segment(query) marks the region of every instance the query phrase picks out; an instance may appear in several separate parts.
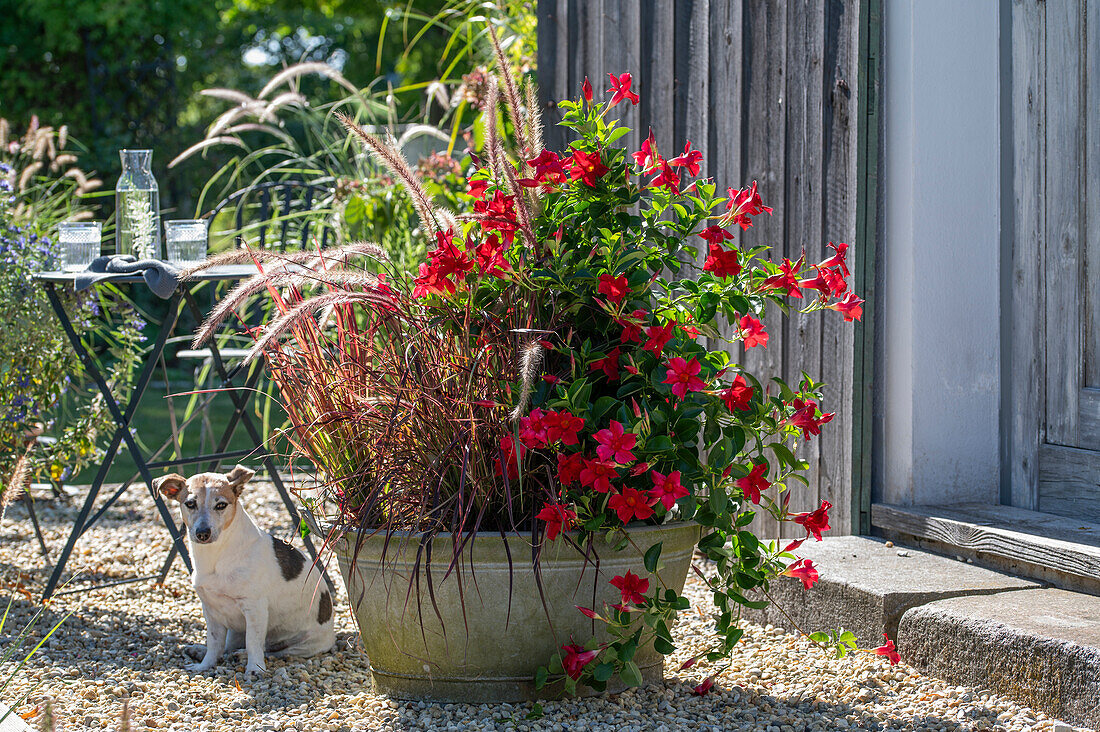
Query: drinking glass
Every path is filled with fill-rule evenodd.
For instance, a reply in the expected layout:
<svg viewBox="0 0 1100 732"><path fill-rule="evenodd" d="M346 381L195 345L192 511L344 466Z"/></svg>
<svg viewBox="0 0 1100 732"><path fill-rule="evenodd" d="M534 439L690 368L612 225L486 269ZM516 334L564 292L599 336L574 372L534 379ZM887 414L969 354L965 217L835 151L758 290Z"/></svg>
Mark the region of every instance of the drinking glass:
<svg viewBox="0 0 1100 732"><path fill-rule="evenodd" d="M83 270L96 258L100 256L101 241L101 222L61 222L59 226L58 239L61 251L62 268L66 271L72 271Z"/></svg>
<svg viewBox="0 0 1100 732"><path fill-rule="evenodd" d="M207 222L201 219L195 220L171 220L165 222L165 226L168 261L181 264L192 264L205 260L207 256Z"/></svg>

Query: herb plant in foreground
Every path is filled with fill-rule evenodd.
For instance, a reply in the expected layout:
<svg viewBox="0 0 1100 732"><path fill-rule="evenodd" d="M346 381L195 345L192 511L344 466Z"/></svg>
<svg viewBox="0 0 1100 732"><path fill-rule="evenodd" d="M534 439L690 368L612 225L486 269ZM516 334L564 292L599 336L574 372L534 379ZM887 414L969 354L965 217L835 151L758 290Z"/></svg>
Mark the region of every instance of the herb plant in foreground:
<svg viewBox="0 0 1100 732"><path fill-rule="evenodd" d="M795 442L814 439L834 415L821 409L822 387L810 379L766 385L730 358L732 343L763 349L769 340L760 318L766 307L835 310L847 321L860 319L862 301L848 289L847 244L831 245L833 254L821 262L766 260L766 248L740 249L735 234L769 212L755 184L721 193L714 181L697 179L703 155L688 142L674 154L657 149L652 133L637 152L614 147L625 131L608 113L621 102L638 103L630 74L611 76L610 101L596 103L586 79L581 101L560 103L563 122L577 137L564 152L543 150L536 108L507 75L490 83L487 108L494 111L502 97L515 145L510 155L495 124L468 178L468 210L457 212L438 209L392 144L346 124L407 189L434 247L414 277L391 267L378 247L367 244L291 256L252 252L228 256L256 258L264 271L223 302L200 337L205 337L249 295L266 289L282 314L257 332L253 356L264 355L291 417L290 441L324 476L329 517L346 529L452 535L458 548L476 531L524 532L532 537L534 563L548 542L565 542L590 557L593 536L604 535L619 549L632 540L623 527L694 521L701 529L698 550L714 563L709 571L696 570L712 592L717 618L714 645L684 666L705 658L717 674L741 636L741 607L764 607L770 581L787 574L812 587L818 575L811 561L796 557L799 545L829 529L829 504L795 515L786 508L808 465L794 454ZM610 579L622 600L609 606L577 609L603 627L595 639L571 639L538 675L538 684L559 680L570 693L579 682L600 690L616 675L628 684L642 683L632 655L644 643L667 655L675 650L670 628L689 600L660 582L661 544L643 548L648 577L629 572ZM804 527L807 537L786 543L764 542L749 529L759 511ZM851 632L811 637L842 654L855 645ZM442 560L440 573L454 571L461 548Z"/></svg>

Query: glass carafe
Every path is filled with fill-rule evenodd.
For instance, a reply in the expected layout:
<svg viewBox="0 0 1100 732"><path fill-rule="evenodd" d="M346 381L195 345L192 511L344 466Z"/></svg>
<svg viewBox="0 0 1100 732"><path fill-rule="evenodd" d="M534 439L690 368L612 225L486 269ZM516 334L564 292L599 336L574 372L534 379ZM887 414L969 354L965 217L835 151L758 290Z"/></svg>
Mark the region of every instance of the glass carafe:
<svg viewBox="0 0 1100 732"><path fill-rule="evenodd" d="M161 255L159 188L151 170L151 150L121 150L122 173L116 186L116 253L121 254L131 254L138 259L160 259Z"/></svg>

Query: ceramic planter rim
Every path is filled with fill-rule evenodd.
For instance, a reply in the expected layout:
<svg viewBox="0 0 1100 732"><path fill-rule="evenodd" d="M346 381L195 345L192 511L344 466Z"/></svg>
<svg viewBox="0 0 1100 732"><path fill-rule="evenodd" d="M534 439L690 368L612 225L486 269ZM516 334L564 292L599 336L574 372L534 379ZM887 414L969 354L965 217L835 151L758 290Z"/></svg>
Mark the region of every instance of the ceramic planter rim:
<svg viewBox="0 0 1100 732"><path fill-rule="evenodd" d="M380 536L417 539L422 538L429 532L421 531L399 530L388 531L384 528L363 529L339 525L335 522L328 522L323 527L327 533L338 532L342 537L355 534L364 534L365 540ZM629 524L618 528L633 535L651 533L694 525L702 529L702 525L694 521L679 520L656 525L646 524ZM502 538L529 539L532 532L506 531L481 531L460 534L464 538ZM439 538L453 539L456 535L452 530L442 530L431 535L432 540ZM586 532L572 530L561 534L575 537L583 537ZM597 535L607 532L592 532Z"/></svg>

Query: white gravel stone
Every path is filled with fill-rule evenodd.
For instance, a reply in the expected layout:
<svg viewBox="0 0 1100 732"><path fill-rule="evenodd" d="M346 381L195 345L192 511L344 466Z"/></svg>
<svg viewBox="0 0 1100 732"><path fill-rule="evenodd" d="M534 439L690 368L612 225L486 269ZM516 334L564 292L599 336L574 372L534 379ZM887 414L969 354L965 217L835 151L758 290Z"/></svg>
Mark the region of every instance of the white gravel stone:
<svg viewBox="0 0 1100 732"><path fill-rule="evenodd" d="M184 672L183 645L205 642L201 609L178 560L163 587L146 581L57 598L34 629L39 638L67 611L73 612L35 658L3 689L3 700L14 705L33 727L51 705L59 730L119 729L124 703L128 708L129 728L213 732L221 730L512 730L516 731L583 730L765 730L783 732L848 729L873 730L1073 730L1036 711L980 689L958 687L922 675L903 664L893 668L881 657L861 653L839 661L812 647L806 639L747 623L731 669L720 674L708 697L693 696L692 689L710 672L704 662L681 674L680 663L708 646L713 625L705 589L692 575L686 590L697 606L683 615L675 630L679 650L666 664L666 682L612 696L542 702L542 716L532 715L532 704L464 705L400 701L371 694L368 663L357 647L357 634L341 584L336 592L338 650L320 659L268 659L268 674L247 684L242 654L207 675ZM157 571L170 545L147 493L135 486L82 538L69 567L84 580L108 581ZM15 505L0 527L0 605L13 596L12 612L0 640L1 650L37 611L39 594L48 574L23 506ZM276 533L290 539L286 516L271 487L256 483L245 493L250 512L262 527L283 527ZM38 503L39 515L51 549L58 552L80 505L77 499L64 503ZM9 676L15 664L0 665L0 680Z"/></svg>

